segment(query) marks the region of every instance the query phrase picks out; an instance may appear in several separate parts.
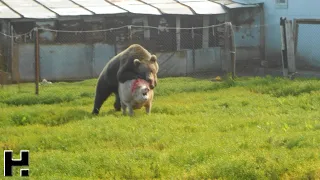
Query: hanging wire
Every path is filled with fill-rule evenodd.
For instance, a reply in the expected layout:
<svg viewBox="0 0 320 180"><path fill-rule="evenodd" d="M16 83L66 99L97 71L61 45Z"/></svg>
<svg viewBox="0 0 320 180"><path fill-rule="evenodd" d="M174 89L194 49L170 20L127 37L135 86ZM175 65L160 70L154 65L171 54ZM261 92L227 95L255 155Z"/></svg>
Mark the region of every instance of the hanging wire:
<svg viewBox="0 0 320 180"><path fill-rule="evenodd" d="M0 32L3 36L11 38L17 38L30 34L37 29L39 30L55 32L74 33L89 33L102 32L106 32L110 31L111 32L115 30L132 27L139 28L159 29L161 29L159 27L151 26L146 26L128 25L127 25L119 27L106 29L96 30L89 30L81 31L77 30L73 31L69 30L61 30L38 27L39 28L35 27L28 32L23 34L11 35ZM225 22L220 24L207 26L199 27L181 28L183 27L166 27L164 28L168 29L184 30L201 29L212 28L226 25L227 24L231 22ZM250 28L256 28L269 26L273 25L277 25L275 24L266 24L262 25L251 25ZM246 28L248 27L241 25L243 26L232 25L232 27L237 28Z"/></svg>

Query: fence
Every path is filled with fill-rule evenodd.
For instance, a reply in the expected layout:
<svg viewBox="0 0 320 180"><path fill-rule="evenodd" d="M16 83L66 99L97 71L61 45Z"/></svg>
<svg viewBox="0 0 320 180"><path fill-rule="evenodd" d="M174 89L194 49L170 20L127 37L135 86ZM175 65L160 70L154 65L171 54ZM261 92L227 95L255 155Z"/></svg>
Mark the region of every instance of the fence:
<svg viewBox="0 0 320 180"><path fill-rule="evenodd" d="M160 69L159 76L184 76L204 72L212 72L219 69L221 65L220 58L210 58L220 56L221 51L225 48L225 23L217 26L196 28L183 28L178 31L174 28L162 28L131 26L125 26L120 28L97 31L84 31L80 32L70 31L57 31L46 29L39 29L40 75L40 79L45 78L55 81L64 80L79 80L97 77L106 63L115 55L123 50L130 45L135 43L140 44L148 49L151 53L155 53L159 58ZM219 35L210 38L210 29ZM207 37L202 36L205 28L207 32ZM55 37L54 41L48 36Z"/></svg>
<svg viewBox="0 0 320 180"><path fill-rule="evenodd" d="M160 68L158 77L175 76L200 76L207 75L213 78L217 75L222 75L232 71L235 75L239 72L252 72L253 66L260 67L261 61L265 60L262 56L263 48L261 38L261 30L265 25L245 25L237 26L225 21L225 23L204 27L185 28L167 27L157 27L128 25L119 28L85 31L77 29L73 30L57 30L41 28L35 28L23 35L6 36L12 47L11 51L12 60L17 62L16 64L6 61L7 64L12 64L12 69L17 69L17 72L10 72L15 77L20 77L18 82L36 82L36 85L44 79L51 81L69 81L89 79L97 77L107 62L115 55L133 43L138 43L145 47L152 53L157 55ZM274 30L279 30L279 25L276 25ZM36 94L40 90L36 89Z"/></svg>
<svg viewBox="0 0 320 180"><path fill-rule="evenodd" d="M24 80L32 81L36 80L36 84L43 79L54 81L69 81L89 79L98 77L106 63L114 56L130 45L135 43L140 44L153 53L157 55L160 68L158 77L175 76L188 76L201 75L206 73L210 74L224 70L227 72L233 72L235 61L231 64L231 59L235 60L235 48L231 23L223 23L223 24L206 27L190 28L162 28L138 26L132 26L130 25L118 28L104 30L86 31L72 31L56 30L36 28L31 35L29 40L31 43L27 40L19 45L20 62L20 75L24 77ZM40 90L36 87L36 94ZM230 59L229 63L226 59Z"/></svg>
<svg viewBox="0 0 320 180"><path fill-rule="evenodd" d="M15 42L15 37L0 33L0 82L1 88L8 84L19 83L20 80L19 71L18 59L16 51L17 49L17 45Z"/></svg>
<svg viewBox="0 0 320 180"><path fill-rule="evenodd" d="M296 56L296 67L298 72L301 71L315 71L320 72L320 54L319 49L320 35L319 37L320 31L320 20L318 19L311 19L313 20L305 19L297 19L295 20L296 42L295 46Z"/></svg>

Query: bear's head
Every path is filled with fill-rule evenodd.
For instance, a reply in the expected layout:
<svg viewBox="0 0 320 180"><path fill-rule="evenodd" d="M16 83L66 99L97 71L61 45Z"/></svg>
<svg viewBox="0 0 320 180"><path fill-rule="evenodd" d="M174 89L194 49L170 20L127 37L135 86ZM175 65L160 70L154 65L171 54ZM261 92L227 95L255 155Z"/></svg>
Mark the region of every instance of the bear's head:
<svg viewBox="0 0 320 180"><path fill-rule="evenodd" d="M157 85L158 81L157 76L157 74L159 70L159 66L157 62L157 58L155 55L151 55L151 57L149 61L142 61L138 59L136 59L134 60L134 64L137 69L138 72L143 72L146 80L149 82L151 90L152 89L154 89Z"/></svg>

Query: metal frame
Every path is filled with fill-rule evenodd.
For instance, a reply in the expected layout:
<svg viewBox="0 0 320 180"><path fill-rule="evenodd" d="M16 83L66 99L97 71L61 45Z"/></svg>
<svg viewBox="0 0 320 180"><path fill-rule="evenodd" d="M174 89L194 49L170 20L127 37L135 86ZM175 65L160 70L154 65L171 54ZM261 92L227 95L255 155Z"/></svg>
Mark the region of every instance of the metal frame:
<svg viewBox="0 0 320 180"><path fill-rule="evenodd" d="M293 22L293 27L294 43L294 50L295 54L297 52L298 36L299 28L299 24L320 24L320 19L294 19Z"/></svg>

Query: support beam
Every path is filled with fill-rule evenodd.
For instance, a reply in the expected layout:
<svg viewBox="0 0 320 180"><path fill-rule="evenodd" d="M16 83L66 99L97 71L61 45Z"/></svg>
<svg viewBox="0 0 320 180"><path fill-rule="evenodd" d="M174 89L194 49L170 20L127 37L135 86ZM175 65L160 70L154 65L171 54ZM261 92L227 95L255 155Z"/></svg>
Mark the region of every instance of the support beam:
<svg viewBox="0 0 320 180"><path fill-rule="evenodd" d="M286 18L282 18L281 16L280 21L280 26L281 40L281 44L282 60L282 64L283 76L286 77L288 76L288 70L287 53L287 43L286 38L287 40L286 35L286 26L285 24Z"/></svg>
<svg viewBox="0 0 320 180"><path fill-rule="evenodd" d="M297 49L298 40L299 26L299 22L298 24L297 19L294 19L293 23L293 27L294 33L293 31L294 41L294 49L296 55Z"/></svg>
<svg viewBox="0 0 320 180"><path fill-rule="evenodd" d="M233 29L231 22L229 25L230 33L230 51L231 65L230 69L231 69L232 78L234 79L236 75L236 50L235 37L235 33Z"/></svg>
<svg viewBox="0 0 320 180"><path fill-rule="evenodd" d="M203 33L202 48L208 48L209 46L209 28L203 28ZM203 16L203 27L205 27L209 26L209 22L210 24L209 19L210 21L209 17L210 16Z"/></svg>
<svg viewBox="0 0 320 180"><path fill-rule="evenodd" d="M265 14L263 5L261 5L260 8L260 26L261 24L260 29L260 59L261 61L265 61L266 59L266 53L265 44L266 40L265 35L265 25L264 27L265 21Z"/></svg>
<svg viewBox="0 0 320 180"><path fill-rule="evenodd" d="M292 20L286 20L285 22L286 36L287 52L288 70L289 74L294 73L296 72L295 57L295 46L293 33Z"/></svg>
<svg viewBox="0 0 320 180"><path fill-rule="evenodd" d="M40 70L40 64L39 47L39 33L37 27L34 32L35 36L34 35L35 43L35 94L38 95L39 95L39 86Z"/></svg>
<svg viewBox="0 0 320 180"><path fill-rule="evenodd" d="M144 36L145 40L150 40L150 28L147 26L149 26L148 23L148 18L149 17L145 16L144 15L143 20L144 27L148 27L144 30Z"/></svg>
<svg viewBox="0 0 320 180"><path fill-rule="evenodd" d="M181 33L180 29L181 25L181 21L180 16L176 16L176 47L178 52L181 48L180 44L181 40L180 33Z"/></svg>
<svg viewBox="0 0 320 180"><path fill-rule="evenodd" d="M230 31L231 31L230 27L230 23L226 23L225 25L224 38L225 43L224 46L224 59L222 63L222 70L226 73L228 74L229 73L232 71L231 68L231 62L232 64L231 60L230 51L231 51L230 46L231 48L230 41L231 43L230 38Z"/></svg>

